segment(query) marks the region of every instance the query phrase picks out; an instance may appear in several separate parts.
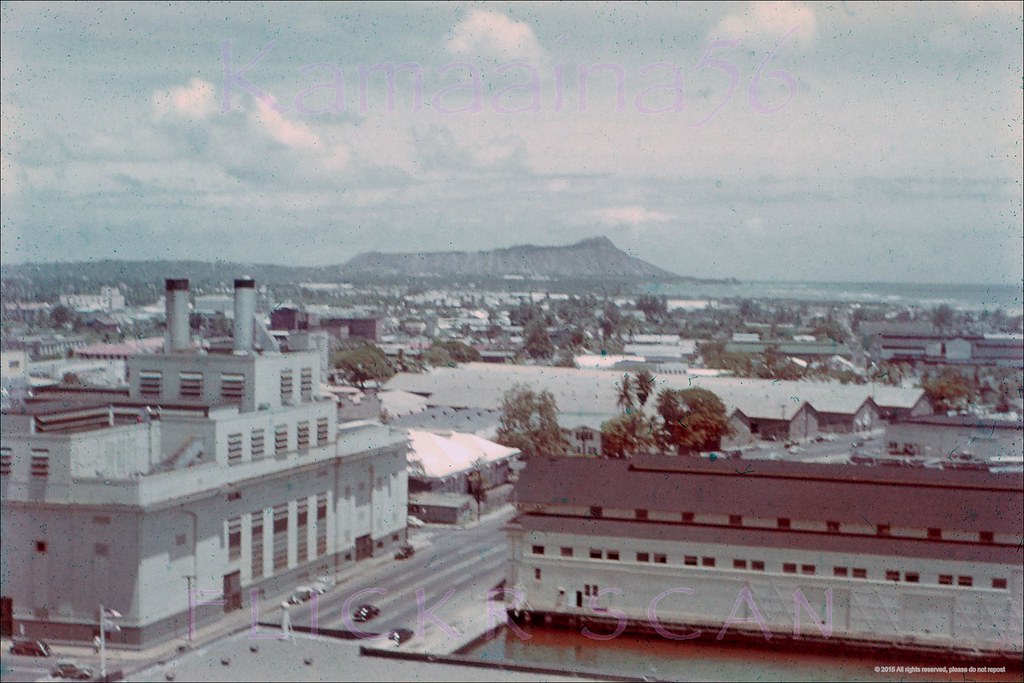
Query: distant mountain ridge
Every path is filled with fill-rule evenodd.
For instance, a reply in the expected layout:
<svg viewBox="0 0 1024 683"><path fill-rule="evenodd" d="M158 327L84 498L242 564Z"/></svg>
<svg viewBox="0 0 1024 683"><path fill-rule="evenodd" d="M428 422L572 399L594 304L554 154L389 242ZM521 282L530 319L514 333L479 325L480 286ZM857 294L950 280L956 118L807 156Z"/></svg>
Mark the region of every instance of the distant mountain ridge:
<svg viewBox="0 0 1024 683"><path fill-rule="evenodd" d="M474 277L519 276L525 278L560 279L564 278L587 279L613 278L622 279L683 279L679 275L660 268L630 255L616 247L610 239L603 236L586 239L566 246L522 245L499 249L474 252L428 252L394 253L370 252L357 255L342 266L342 272L377 276L398 275L418 277Z"/></svg>
<svg viewBox="0 0 1024 683"><path fill-rule="evenodd" d="M46 283L62 291L90 291L102 284L123 284L160 289L166 276L192 278L194 286L230 287L233 277L250 274L262 284L295 284L302 282L372 281L419 278L500 280L507 277L553 281L604 281L635 282L699 280L678 275L650 264L619 249L606 237L594 237L564 246L524 245L478 252L360 253L342 265L311 266L187 260L101 260L65 263L48 262L0 265L0 271L11 296L17 297L14 285L19 281Z"/></svg>

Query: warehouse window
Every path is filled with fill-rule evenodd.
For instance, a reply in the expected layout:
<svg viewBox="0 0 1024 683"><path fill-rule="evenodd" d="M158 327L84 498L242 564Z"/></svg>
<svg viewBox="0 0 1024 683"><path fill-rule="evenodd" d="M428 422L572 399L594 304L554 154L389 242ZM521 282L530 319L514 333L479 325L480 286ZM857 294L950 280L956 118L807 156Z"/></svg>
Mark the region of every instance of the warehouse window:
<svg viewBox="0 0 1024 683"><path fill-rule="evenodd" d="M228 556L229 561L238 561L241 557L241 517L234 517L228 520L228 547L229 551Z"/></svg>
<svg viewBox="0 0 1024 683"><path fill-rule="evenodd" d="M182 399L198 399L202 397L203 393L203 374L200 372L181 372L179 375L179 394Z"/></svg>

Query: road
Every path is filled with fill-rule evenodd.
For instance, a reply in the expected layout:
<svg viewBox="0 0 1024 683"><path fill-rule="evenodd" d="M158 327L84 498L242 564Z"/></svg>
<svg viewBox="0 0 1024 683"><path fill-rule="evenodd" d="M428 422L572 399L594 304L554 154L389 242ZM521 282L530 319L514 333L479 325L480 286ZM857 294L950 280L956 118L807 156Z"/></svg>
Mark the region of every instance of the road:
<svg viewBox="0 0 1024 683"><path fill-rule="evenodd" d="M408 628L417 632L417 637L403 648L416 649L417 640L427 636L447 638L446 628L459 629L459 611L469 605L482 606L489 592L505 576L507 549L503 528L514 514L508 506L468 528L433 526L409 530L409 539L418 552L408 560L396 560L390 557L371 559L351 577L317 599L316 610L311 602L288 609L292 626L312 627L314 611L319 629L358 630L374 637L395 628ZM50 658L16 656L4 651L2 658L2 679L4 683L34 681L47 678L58 660L72 659L81 665L99 671L99 656L90 655L65 656L58 645ZM369 623L345 623L345 616L362 603L372 603L381 608L381 614ZM282 611L280 603L259 605L259 621L279 627ZM110 652L107 669L121 668L119 653ZM385 639L368 639L367 645L387 646ZM134 657L129 669L138 669L145 663ZM258 631L275 632L270 626L263 626ZM383 591L361 595L366 590Z"/></svg>

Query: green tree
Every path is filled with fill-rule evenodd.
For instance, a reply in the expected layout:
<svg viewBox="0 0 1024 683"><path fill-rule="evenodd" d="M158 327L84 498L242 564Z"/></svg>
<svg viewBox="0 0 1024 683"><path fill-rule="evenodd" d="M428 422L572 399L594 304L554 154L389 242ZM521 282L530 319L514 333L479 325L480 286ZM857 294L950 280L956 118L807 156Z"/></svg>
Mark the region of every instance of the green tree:
<svg viewBox="0 0 1024 683"><path fill-rule="evenodd" d="M712 392L701 388L693 388L682 390L663 389L659 394L657 401L657 411L661 418L661 424L656 436L661 447L667 450L672 449L679 453L713 450L720 448L721 439L731 433L725 407L719 397Z"/></svg>
<svg viewBox="0 0 1024 683"><path fill-rule="evenodd" d="M639 403L641 408L645 407L647 402L655 387L655 376L648 370L645 369L635 373L634 385L636 397Z"/></svg>
<svg viewBox="0 0 1024 683"><path fill-rule="evenodd" d="M617 405L624 413L629 414L633 410L635 403L633 388L633 383L630 375L626 374L619 383L616 384L616 401Z"/></svg>
<svg viewBox="0 0 1024 683"><path fill-rule="evenodd" d="M477 362L481 360L481 355L476 349L462 342L455 340L434 342L431 347L441 349L447 352L453 362L459 363Z"/></svg>
<svg viewBox="0 0 1024 683"><path fill-rule="evenodd" d="M526 326L524 330L525 341L524 346L524 350L529 357L535 359L543 359L550 358L556 350L548 333L546 324L542 316L531 320Z"/></svg>
<svg viewBox="0 0 1024 683"><path fill-rule="evenodd" d="M967 407L977 395L977 389L970 380L952 368L946 368L936 376L924 379L922 386L934 410L938 413L944 413L954 410L960 410Z"/></svg>
<svg viewBox="0 0 1024 683"><path fill-rule="evenodd" d="M945 332L952 328L955 322L956 314L953 308L947 304L941 304L932 310L931 317L933 325L941 332Z"/></svg>
<svg viewBox="0 0 1024 683"><path fill-rule="evenodd" d="M477 507L477 520L479 521L481 514L481 504L487 501L487 492L484 474L487 465L485 460L479 458L473 462L473 469L467 475L467 481L468 493L473 496Z"/></svg>
<svg viewBox="0 0 1024 683"><path fill-rule="evenodd" d="M557 420L558 409L556 402L552 394L546 390L538 393L522 385L515 385L506 392L503 398L496 440L501 444L518 449L526 456L559 456L569 454L570 446Z"/></svg>
<svg viewBox="0 0 1024 683"><path fill-rule="evenodd" d="M457 364L451 355L446 349L435 344L422 353L421 357L424 363L433 366L456 366Z"/></svg>
<svg viewBox="0 0 1024 683"><path fill-rule="evenodd" d="M646 416L640 412L632 412L609 420L602 424L601 444L603 456L614 458L628 458L635 454L649 451L655 445L655 441L650 422Z"/></svg>
<svg viewBox="0 0 1024 683"><path fill-rule="evenodd" d="M332 365L341 372L346 381L363 389L366 382L371 381L381 384L396 373L382 350L369 342L356 347L335 352L332 356Z"/></svg>

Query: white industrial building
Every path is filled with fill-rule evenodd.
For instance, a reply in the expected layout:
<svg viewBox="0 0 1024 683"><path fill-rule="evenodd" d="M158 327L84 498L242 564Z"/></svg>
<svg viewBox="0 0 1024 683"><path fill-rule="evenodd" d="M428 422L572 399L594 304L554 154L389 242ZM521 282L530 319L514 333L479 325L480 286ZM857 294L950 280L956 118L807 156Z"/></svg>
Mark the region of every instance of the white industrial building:
<svg viewBox="0 0 1024 683"><path fill-rule="evenodd" d="M191 604L198 626L265 594L277 593L404 542L407 512L406 436L378 424L338 425L335 398L320 394L321 354L316 350L281 353L254 322L255 292L251 278L235 281L234 347L223 352L205 351L188 338L188 280L167 280L168 335L164 353L127 357L129 392L70 392L2 416L2 490L2 579L4 619L17 633L61 641L92 641L100 603L124 614L115 641L137 648L187 634Z"/></svg>

